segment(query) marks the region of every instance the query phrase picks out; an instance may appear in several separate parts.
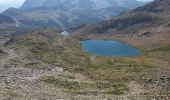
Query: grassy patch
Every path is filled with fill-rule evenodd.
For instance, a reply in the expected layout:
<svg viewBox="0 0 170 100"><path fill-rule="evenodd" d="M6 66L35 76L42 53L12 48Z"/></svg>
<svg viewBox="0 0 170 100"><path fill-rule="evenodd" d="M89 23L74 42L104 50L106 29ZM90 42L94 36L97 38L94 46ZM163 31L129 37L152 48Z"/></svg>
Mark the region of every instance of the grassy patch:
<svg viewBox="0 0 170 100"><path fill-rule="evenodd" d="M170 45L169 45L162 47L154 48L148 52L155 52L159 51L170 52Z"/></svg>
<svg viewBox="0 0 170 100"><path fill-rule="evenodd" d="M57 87L64 88L70 90L75 90L83 88L83 86L81 85L84 85L77 82L70 81L62 79L58 79L54 77L50 76L49 77L45 77L40 79L40 81L43 81L45 83L52 84Z"/></svg>
<svg viewBox="0 0 170 100"><path fill-rule="evenodd" d="M84 82L79 82L68 80L66 78L66 80L58 78L53 77L51 76L47 76L49 77L44 77L39 80L45 83L50 84L51 84L59 88L63 88L69 91L76 92L74 93L78 93L80 94L79 90L83 90L83 93L88 93L89 90L94 90L92 89L97 90L95 89L104 91L106 92L102 92L108 94L119 95L124 94L124 92L128 90L127 86L124 83L124 82L115 81L111 80L113 81L101 82L96 82L92 83Z"/></svg>

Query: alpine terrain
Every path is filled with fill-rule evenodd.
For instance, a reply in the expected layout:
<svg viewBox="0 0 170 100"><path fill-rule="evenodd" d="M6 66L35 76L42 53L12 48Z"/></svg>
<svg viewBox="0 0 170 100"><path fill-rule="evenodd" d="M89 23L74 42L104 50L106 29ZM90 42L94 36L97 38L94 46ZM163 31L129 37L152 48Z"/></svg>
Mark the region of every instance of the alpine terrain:
<svg viewBox="0 0 170 100"><path fill-rule="evenodd" d="M19 9L13 8L8 9L0 15L0 99L5 100L169 100L170 98L170 0L155 0L151 2L143 2L135 0L26 0L24 4ZM131 49L139 51L137 55L129 56L103 56L90 53L84 50L82 42L93 41L102 41L111 44L111 45L92 43L93 50L97 52L104 50L117 50L117 47L120 47L119 51L126 53L127 49L116 44L116 46L112 45L113 44L118 42Z"/></svg>
<svg viewBox="0 0 170 100"><path fill-rule="evenodd" d="M15 23L13 23L13 29L18 29L16 30L11 30L14 31L22 31L23 29L26 30L40 28L48 27L52 27L58 30L65 30L69 28L71 28L84 24L89 24L104 20L106 20L118 15L124 12L134 8L145 4L147 2L142 2L135 0L131 2L128 1L130 0L103 0L102 2L98 0L26 0L22 6L18 9L14 8L10 8L3 12L2 14L10 17L15 20Z"/></svg>

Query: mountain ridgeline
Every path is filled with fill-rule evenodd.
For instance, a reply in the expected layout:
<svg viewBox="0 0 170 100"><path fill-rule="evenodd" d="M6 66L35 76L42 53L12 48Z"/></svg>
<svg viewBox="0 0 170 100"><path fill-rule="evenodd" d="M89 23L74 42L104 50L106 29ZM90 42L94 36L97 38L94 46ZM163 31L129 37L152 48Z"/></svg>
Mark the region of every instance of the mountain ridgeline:
<svg viewBox="0 0 170 100"><path fill-rule="evenodd" d="M13 29L18 29L16 30L23 29L34 29L39 28L50 27L54 28L58 30L65 30L71 28L76 27L83 24L91 24L95 23L99 21L107 20L129 10L129 9L133 9L139 6L146 4L146 2L142 2L135 0L130 0L132 1L126 0L101 0L103 1L97 0L26 0L24 4L18 9L14 8L10 8L3 12L2 14L6 16L9 16L16 22L11 24L13 24ZM6 27L10 27L7 24Z"/></svg>
<svg viewBox="0 0 170 100"><path fill-rule="evenodd" d="M169 18L170 10L169 12L170 6L170 1L168 0L157 0L155 1L150 3L144 6L139 7L129 12L125 13L121 15L106 21L101 22L91 25L85 25L76 29L73 29L73 33L82 33L86 34L90 33L101 34L107 33L112 34L116 34L120 33L125 34L143 34L152 32L164 30L164 28L165 28L169 27L169 23L170 17Z"/></svg>
<svg viewBox="0 0 170 100"><path fill-rule="evenodd" d="M72 9L85 9L83 10L92 9L98 9L110 7L115 6L119 6L128 8L132 9L144 4L146 3L135 0L130 0L132 1L126 0L35 0L37 1L33 0L26 0L26 2L20 7L23 9L33 8L38 7L64 7Z"/></svg>

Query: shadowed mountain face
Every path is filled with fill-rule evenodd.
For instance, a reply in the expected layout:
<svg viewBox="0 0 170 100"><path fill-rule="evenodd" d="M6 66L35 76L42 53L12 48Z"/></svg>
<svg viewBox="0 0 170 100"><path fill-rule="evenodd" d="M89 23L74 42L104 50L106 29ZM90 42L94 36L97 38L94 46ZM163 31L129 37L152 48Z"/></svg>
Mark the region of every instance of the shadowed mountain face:
<svg viewBox="0 0 170 100"><path fill-rule="evenodd" d="M163 13L164 12L168 14L170 7L170 0L156 0L156 1L148 5L146 5L142 7L140 7L133 11L136 12L145 12L143 11L148 12L157 13L155 12L159 13Z"/></svg>
<svg viewBox="0 0 170 100"><path fill-rule="evenodd" d="M67 30L65 29L76 27L83 24L91 24L100 21L107 20L113 17L118 15L123 12L128 11L128 10L144 4L145 3L134 0L130 2L127 0L100 0L26 0L24 4L19 8L21 9L10 8L1 14L8 16L9 16L17 22L13 26L18 29L32 29L39 28L50 27L54 28L58 30Z"/></svg>
<svg viewBox="0 0 170 100"><path fill-rule="evenodd" d="M14 20L12 18L5 15L0 14L0 29L5 29L7 27L14 27L12 26L16 24Z"/></svg>
<svg viewBox="0 0 170 100"><path fill-rule="evenodd" d="M170 10L169 12L170 6L170 1L168 0L157 0L153 2L141 7L136 8L136 9L122 15L117 17L110 20L105 21L92 25L83 26L74 30L74 33L99 33L108 33L112 34L121 33L127 34L131 33L136 34L144 33L144 31L148 31L157 30L157 29L155 28L159 28L158 30L161 30L160 27L164 27L164 28L169 25L170 21L170 16L169 18Z"/></svg>
<svg viewBox="0 0 170 100"><path fill-rule="evenodd" d="M10 17L0 14L0 24L7 23L11 24L9 23L15 23L15 21Z"/></svg>

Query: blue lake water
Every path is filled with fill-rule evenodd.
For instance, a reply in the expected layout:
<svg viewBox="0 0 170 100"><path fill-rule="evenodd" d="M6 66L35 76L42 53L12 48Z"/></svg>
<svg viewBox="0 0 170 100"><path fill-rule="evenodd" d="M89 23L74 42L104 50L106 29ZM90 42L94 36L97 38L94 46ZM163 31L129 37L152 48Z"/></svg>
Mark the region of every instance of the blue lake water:
<svg viewBox="0 0 170 100"><path fill-rule="evenodd" d="M80 41L81 47L82 45L82 50L92 55L101 56L105 56L110 57L114 56L119 57L123 57L136 56L140 54L140 51L137 49L129 45L122 42L116 41L100 40L87 40L83 41Z"/></svg>

